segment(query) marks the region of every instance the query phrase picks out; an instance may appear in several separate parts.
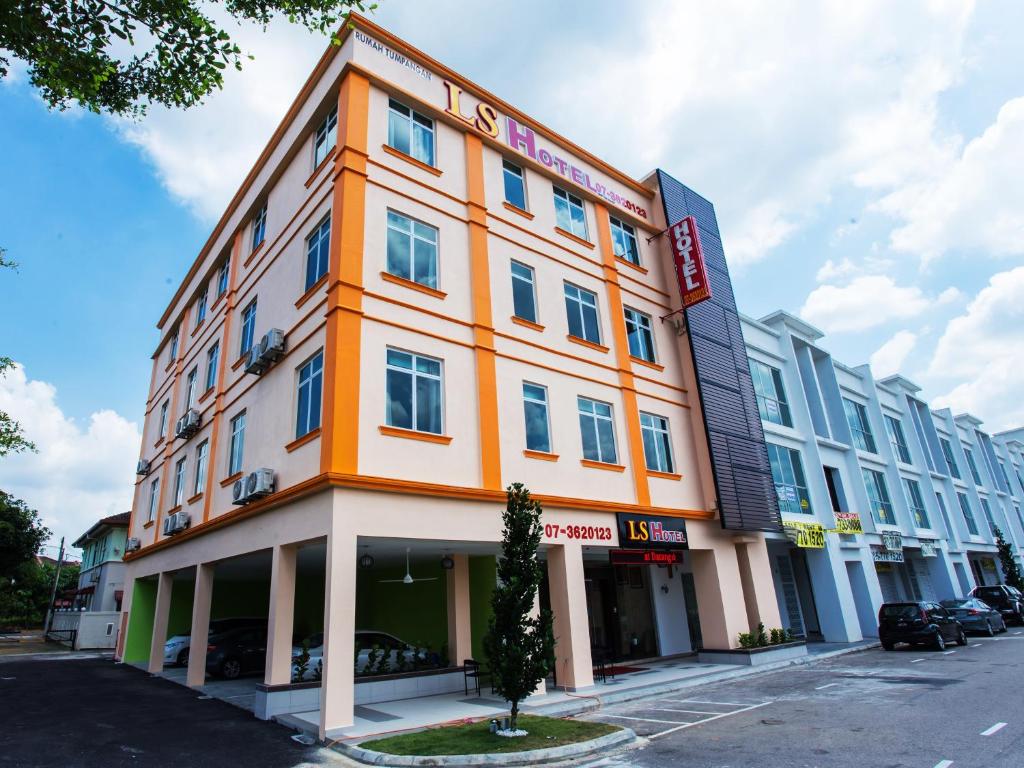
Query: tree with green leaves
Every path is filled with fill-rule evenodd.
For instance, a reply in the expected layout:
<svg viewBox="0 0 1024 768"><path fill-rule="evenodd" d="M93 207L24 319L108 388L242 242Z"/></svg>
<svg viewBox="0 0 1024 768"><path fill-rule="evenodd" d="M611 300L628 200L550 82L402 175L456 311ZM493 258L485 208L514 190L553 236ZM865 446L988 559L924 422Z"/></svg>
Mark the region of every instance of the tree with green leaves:
<svg viewBox="0 0 1024 768"><path fill-rule="evenodd" d="M1013 553L1013 547L1006 541L1000 528L996 525L993 529L1001 566L1004 576L1004 583L1024 592L1024 577Z"/></svg>
<svg viewBox="0 0 1024 768"><path fill-rule="evenodd" d="M41 521L37 512L31 509L20 499L0 490L0 584L11 579L22 565L34 560L41 547L52 533Z"/></svg>
<svg viewBox="0 0 1024 768"><path fill-rule="evenodd" d="M339 42L334 34L349 12L373 10L377 5L361 0L224 0L75 0L4 0L0 5L0 51L27 63L30 81L50 107L63 110L75 102L92 112L134 117L144 114L148 103L183 109L201 103L206 96L223 86L224 71L230 67L240 70L247 56L233 40L221 21L212 17L230 15L236 22L249 22L265 27L278 15ZM0 78L6 75L11 61L0 54Z"/></svg>
<svg viewBox="0 0 1024 768"><path fill-rule="evenodd" d="M510 731L516 732L520 702L530 695L547 676L554 665L554 641L552 616L550 610L542 610L534 617L533 610L543 576L543 568L538 558L538 549L542 535L541 506L521 483L513 483L507 490L507 505L503 517L502 555L497 566L498 583L491 598L492 611L484 644L495 692L504 697L511 705Z"/></svg>
<svg viewBox="0 0 1024 768"><path fill-rule="evenodd" d="M0 459L8 454L26 451L35 451L36 447L34 443L27 439L20 424L4 411L0 411ZM0 379L4 376L7 370L13 367L14 363L10 358L0 356Z"/></svg>

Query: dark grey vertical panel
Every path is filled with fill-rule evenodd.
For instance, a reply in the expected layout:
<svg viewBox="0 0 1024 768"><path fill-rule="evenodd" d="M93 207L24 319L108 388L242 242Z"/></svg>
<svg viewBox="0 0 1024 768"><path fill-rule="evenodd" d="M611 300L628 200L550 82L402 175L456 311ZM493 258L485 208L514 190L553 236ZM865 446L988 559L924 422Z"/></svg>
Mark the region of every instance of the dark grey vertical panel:
<svg viewBox="0 0 1024 768"><path fill-rule="evenodd" d="M657 170L667 223L671 225L688 215L695 216L713 297L685 311L688 330L688 338L696 372L697 387L707 434L722 527L735 530L781 530L781 520L751 379L736 304L713 205L667 174Z"/></svg>

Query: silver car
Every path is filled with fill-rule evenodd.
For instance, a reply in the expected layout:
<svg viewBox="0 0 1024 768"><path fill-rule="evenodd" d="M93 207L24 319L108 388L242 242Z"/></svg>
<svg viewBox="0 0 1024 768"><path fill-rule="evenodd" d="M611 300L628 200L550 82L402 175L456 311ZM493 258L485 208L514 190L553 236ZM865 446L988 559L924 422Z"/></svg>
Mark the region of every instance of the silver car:
<svg viewBox="0 0 1024 768"><path fill-rule="evenodd" d="M356 651L355 672L358 676L365 671L376 673L397 672L403 666L410 668L416 664L425 662L427 657L425 649L420 649L419 653L409 644L394 636L383 632L360 630L355 632L355 645ZM323 632L312 634L306 641L310 658L301 680L318 680L322 672L323 644ZM299 668L294 659L302 653L302 644L292 647L292 681L299 681ZM370 670L370 656L376 646L378 654L386 653L386 658L376 657ZM404 661L404 665L399 663L400 654Z"/></svg>

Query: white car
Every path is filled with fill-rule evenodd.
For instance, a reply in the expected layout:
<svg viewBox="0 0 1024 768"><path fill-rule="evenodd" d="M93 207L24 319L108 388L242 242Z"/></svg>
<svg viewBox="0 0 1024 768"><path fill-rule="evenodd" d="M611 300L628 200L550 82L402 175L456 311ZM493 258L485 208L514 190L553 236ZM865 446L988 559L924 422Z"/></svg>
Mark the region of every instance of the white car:
<svg viewBox="0 0 1024 768"><path fill-rule="evenodd" d="M355 669L357 675L363 672L369 663L370 655L376 645L379 653L384 650L387 654L387 661L383 662L384 669L390 672L397 672L399 668L399 652L403 655L407 667L411 668L417 660L416 650L407 643L392 635L381 632L360 630L355 633L355 647L357 651ZM302 679L307 680L319 679L322 669L323 645L323 632L312 634L306 641L310 658ZM299 681L299 669L294 660L302 651L302 644L292 646L293 663L292 676L294 681ZM425 649L420 649L419 662L425 661L427 657ZM373 671L377 672L379 661L375 659Z"/></svg>
<svg viewBox="0 0 1024 768"><path fill-rule="evenodd" d="M165 642L164 651L164 663L184 666L188 663L190 643L190 634L179 634L171 637ZM209 630L209 635L240 627L266 625L267 618L251 617L235 617L237 618L216 619L210 621Z"/></svg>

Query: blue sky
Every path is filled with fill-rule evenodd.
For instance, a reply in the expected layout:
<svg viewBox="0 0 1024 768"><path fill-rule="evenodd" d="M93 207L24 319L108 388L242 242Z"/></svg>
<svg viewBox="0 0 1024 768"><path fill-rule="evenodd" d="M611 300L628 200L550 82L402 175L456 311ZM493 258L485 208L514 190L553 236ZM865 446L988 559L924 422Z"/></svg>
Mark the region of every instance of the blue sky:
<svg viewBox="0 0 1024 768"><path fill-rule="evenodd" d="M824 345L850 365L871 360L880 376L899 370L923 386L933 404L974 411L994 430L1024 422L1019 360L1024 359L1024 50L1024 10L1019 2L915 2L649 2L626 14L618 2L518 3L515 11L475 2L383 0L374 20L636 177L659 165L714 201L742 312L757 317L782 307L827 331ZM0 83L0 169L6 182L0 214L0 243L21 266L17 274L0 274L0 351L24 366L0 384L0 406L22 419L41 451L0 462L0 484L38 507L53 529L74 537L98 516L127 508L159 315L230 197L323 49L323 40L280 22L266 31L239 28L238 41L257 58L204 106L181 113L156 110L137 125L75 111L50 113L28 87L23 71Z"/></svg>

